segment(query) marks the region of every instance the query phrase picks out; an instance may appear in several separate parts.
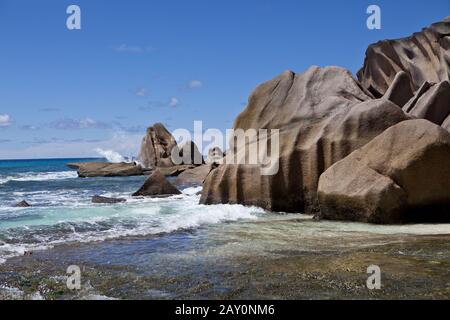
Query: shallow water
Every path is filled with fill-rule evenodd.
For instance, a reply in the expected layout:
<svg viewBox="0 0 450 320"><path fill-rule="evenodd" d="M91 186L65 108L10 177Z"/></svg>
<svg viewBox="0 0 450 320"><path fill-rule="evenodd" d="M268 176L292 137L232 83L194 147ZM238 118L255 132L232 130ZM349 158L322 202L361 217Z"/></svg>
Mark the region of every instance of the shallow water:
<svg viewBox="0 0 450 320"><path fill-rule="evenodd" d="M77 179L75 172L65 167L66 160L41 160L20 162L0 161L0 279L0 297L13 298L154 298L159 299L182 298L380 298L450 298L450 224L430 225L383 226L354 223L315 221L310 216L274 214L261 209L232 205L204 206L198 204L200 188L186 188L181 195L163 199L133 198L129 195L142 184L146 177ZM370 264L381 265L388 281L383 291L374 293L365 289L366 269ZM65 286L66 268L73 263L82 267L85 281L82 292L68 292ZM95 194L127 198L127 203L113 205L94 205L90 201ZM13 204L24 199L31 203L32 208L13 208Z"/></svg>

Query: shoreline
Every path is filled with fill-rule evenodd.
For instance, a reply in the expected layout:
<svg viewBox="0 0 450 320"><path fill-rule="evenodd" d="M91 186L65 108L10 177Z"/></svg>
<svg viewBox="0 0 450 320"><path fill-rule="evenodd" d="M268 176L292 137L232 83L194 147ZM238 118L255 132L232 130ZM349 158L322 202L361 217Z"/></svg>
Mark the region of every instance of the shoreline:
<svg viewBox="0 0 450 320"><path fill-rule="evenodd" d="M342 232L341 236L302 235L294 229L303 222L293 218L274 221L250 221L234 222L159 235L139 237L128 237L100 242L59 245L51 249L35 252L31 255L12 258L0 266L0 296L5 294L5 287L14 288L23 293L19 298L70 299L251 299L448 299L450 295L450 256L450 235L367 234ZM82 291L71 292L66 287L66 268L70 265L79 265L82 270ZM379 263L382 271L382 289L371 291L366 288L367 266ZM287 234L284 238L273 238L281 233Z"/></svg>

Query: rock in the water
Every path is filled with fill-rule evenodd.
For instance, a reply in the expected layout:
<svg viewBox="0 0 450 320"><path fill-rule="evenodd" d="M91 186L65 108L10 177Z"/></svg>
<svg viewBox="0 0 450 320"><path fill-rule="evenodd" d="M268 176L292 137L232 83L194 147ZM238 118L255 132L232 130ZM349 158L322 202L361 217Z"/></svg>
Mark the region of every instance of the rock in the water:
<svg viewBox="0 0 450 320"><path fill-rule="evenodd" d="M141 166L134 163L118 163L96 162L89 162L87 163L82 163L70 164L73 169L76 165L78 175L83 178L92 177L106 177L129 176L134 176L143 175L143 170Z"/></svg>
<svg viewBox="0 0 450 320"><path fill-rule="evenodd" d="M143 186L135 193L134 192L133 196L150 196L148 197L157 196L165 196L181 194L181 192L167 180L163 174L157 169L145 182Z"/></svg>
<svg viewBox="0 0 450 320"><path fill-rule="evenodd" d="M140 152L138 158L141 165L145 168L168 167L175 166L171 159L171 154L172 150L177 144L171 133L161 123L157 123L148 129L145 136L142 141Z"/></svg>
<svg viewBox="0 0 450 320"><path fill-rule="evenodd" d="M221 164L223 159L224 155L223 151L218 147L213 147L215 148L212 148L208 151L208 155L206 163L209 164Z"/></svg>
<svg viewBox="0 0 450 320"><path fill-rule="evenodd" d="M175 181L175 184L179 186L182 185L182 186L197 185L202 185L204 181L208 175L214 167L212 164L204 164L206 165L199 166L195 168L189 169L180 174Z"/></svg>
<svg viewBox="0 0 450 320"><path fill-rule="evenodd" d="M261 166L248 164L230 164L234 155L242 159L248 156L247 152L250 142L246 142L244 150L230 150L224 159L225 163L212 171L205 180L201 200L202 204L234 203L258 206L272 211L313 213L318 209L317 196L317 186L320 175L330 166L366 144L389 127L410 118L397 105L386 99L374 100L372 95L357 82L347 70L337 67L312 67L304 74L296 74L288 71L274 79L259 86L250 97L248 107L236 118L234 129L279 129L279 148L280 152L278 160L279 170L273 175L262 175ZM264 146L259 152L270 154Z"/></svg>
<svg viewBox="0 0 450 320"><path fill-rule="evenodd" d="M450 84L448 81L444 81L438 84L432 84L425 82L415 96L405 105L403 110L414 117L426 119L436 124L441 125L450 114Z"/></svg>
<svg viewBox="0 0 450 320"><path fill-rule="evenodd" d="M202 155L197 146L193 141L187 141L180 146L177 145L173 150L172 157L172 161L180 165L194 165L198 166L204 164L204 160Z"/></svg>
<svg viewBox="0 0 450 320"><path fill-rule="evenodd" d="M319 218L326 219L367 222L384 224L391 223L424 222L450 222L450 152L450 133L438 126L426 120L410 120L398 124L388 129L369 143L335 164L322 174L318 188L320 207Z"/></svg>
<svg viewBox="0 0 450 320"><path fill-rule="evenodd" d="M99 204L114 204L126 202L126 199L120 198L112 198L100 196L97 195L92 198L92 203Z"/></svg>
<svg viewBox="0 0 450 320"><path fill-rule="evenodd" d="M449 81L450 77L450 19L446 18L443 22L436 23L409 37L395 40L384 40L371 45L367 49L365 62L363 67L358 73L358 77L364 87L368 89L375 97L382 97L391 85L395 78L398 72L403 71L407 73L411 79L411 86L414 91L420 88L425 81L435 83L439 83L443 81Z"/></svg>
<svg viewBox="0 0 450 320"><path fill-rule="evenodd" d="M14 207L19 207L23 208L30 207L32 206L26 201L24 200L14 205Z"/></svg>

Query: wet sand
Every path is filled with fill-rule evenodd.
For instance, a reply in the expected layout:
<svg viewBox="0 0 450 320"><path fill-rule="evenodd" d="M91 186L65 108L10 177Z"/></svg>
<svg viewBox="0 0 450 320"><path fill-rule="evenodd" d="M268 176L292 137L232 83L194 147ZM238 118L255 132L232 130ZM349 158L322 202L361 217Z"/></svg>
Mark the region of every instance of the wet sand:
<svg viewBox="0 0 450 320"><path fill-rule="evenodd" d="M399 228L398 234L394 226L383 234L381 227L373 227L378 232L368 232L372 227L368 225L350 225L321 222L288 216L255 221L237 222L156 236L139 238L126 238L104 242L64 245L44 251L37 251L30 255L10 259L0 267L0 297L8 299L168 299L450 299L450 235L425 235L408 233L408 227ZM66 284L66 268L71 265L78 265L82 270L82 289L78 291L68 291ZM366 285L367 269L369 265L379 265L382 273L382 290L369 290Z"/></svg>

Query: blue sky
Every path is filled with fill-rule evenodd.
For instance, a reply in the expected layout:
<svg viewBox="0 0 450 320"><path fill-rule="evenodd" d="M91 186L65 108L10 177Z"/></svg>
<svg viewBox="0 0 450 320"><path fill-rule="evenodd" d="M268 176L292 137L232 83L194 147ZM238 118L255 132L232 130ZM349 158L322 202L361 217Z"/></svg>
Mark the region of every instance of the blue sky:
<svg viewBox="0 0 450 320"><path fill-rule="evenodd" d="M450 15L450 0L409 1L319 0L312 1L288 0L178 0L150 1L138 0L42 0L38 1L0 0L0 158L30 158L95 156L98 147L129 155L136 154L146 127L156 122L163 122L171 130L178 128L193 129L193 120L202 120L204 128L229 129L235 117L244 107L249 95L256 85L272 78L287 69L300 73L312 65L340 65L355 73L362 65L366 46L379 40L406 36ZM66 28L66 8L71 4L79 5L82 12L82 29L70 31ZM368 30L366 26L366 9L371 4L380 5L382 12L382 30Z"/></svg>

